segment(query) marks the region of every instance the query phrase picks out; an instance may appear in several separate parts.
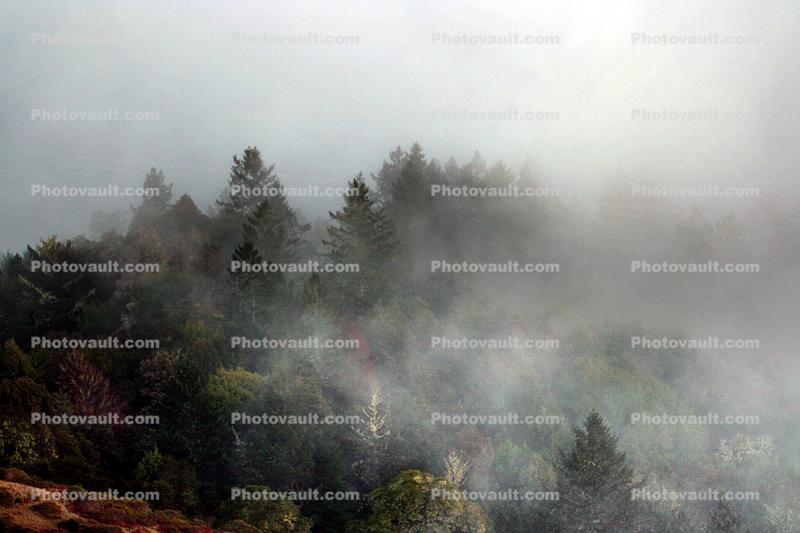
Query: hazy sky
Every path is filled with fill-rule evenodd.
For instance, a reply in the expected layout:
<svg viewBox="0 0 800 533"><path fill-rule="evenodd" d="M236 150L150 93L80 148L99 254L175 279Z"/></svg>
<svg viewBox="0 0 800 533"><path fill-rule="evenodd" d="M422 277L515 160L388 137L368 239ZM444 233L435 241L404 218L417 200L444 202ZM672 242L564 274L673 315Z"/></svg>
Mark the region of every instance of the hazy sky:
<svg viewBox="0 0 800 533"><path fill-rule="evenodd" d="M667 182L759 185L774 196L785 197L797 192L800 67L798 9L794 1L582 2L358 2L3 2L1 9L0 162L3 184L0 244L11 251L54 232L66 238L86 230L91 211L123 208L139 199L32 198L30 184L139 186L150 165L163 169L176 194L189 193L203 210L224 188L232 155L255 143L287 185L339 185L359 171L375 172L390 149L419 140L430 157L468 159L477 148L490 162L500 158L515 167L529 158L553 184L593 192L603 181L617 175ZM157 120L43 120L47 113L112 110L157 113ZM339 198L292 201L313 215L340 204ZM345 43L291 43L294 37L311 35ZM716 33L718 44L689 44L684 41ZM515 111L524 119L491 118L485 113ZM480 44L515 33L517 44ZM663 119L646 118L645 112L668 113ZM667 35L667 44L642 42Z"/></svg>

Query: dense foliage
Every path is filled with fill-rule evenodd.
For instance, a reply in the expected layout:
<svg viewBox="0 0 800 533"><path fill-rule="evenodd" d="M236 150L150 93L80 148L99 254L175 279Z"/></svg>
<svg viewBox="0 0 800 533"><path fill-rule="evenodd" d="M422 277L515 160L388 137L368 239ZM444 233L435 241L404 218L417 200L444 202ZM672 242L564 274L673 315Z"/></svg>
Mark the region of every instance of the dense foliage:
<svg viewBox="0 0 800 533"><path fill-rule="evenodd" d="M419 145L393 151L370 187L360 174L346 184L350 192L328 221L307 222L291 207L274 168L255 147L234 158L227 189L215 206L203 213L187 193L175 200L163 173L152 168L144 182L162 193L134 207L128 231L64 240L54 236L2 260L0 267L0 408L0 466L20 468L43 479L97 489L158 490L161 508L176 509L230 531L398 532L665 531L800 531L797 503L800 492L794 445L786 434L798 424L764 417L759 429L705 426L631 426L630 415L636 412L672 413L739 412L729 397L711 386L715 372L694 351L681 349L631 350L630 335L660 335L659 316L641 317L637 308L626 309L634 326L589 321L583 304L626 307L620 293L641 290L642 280L595 282L596 278L619 267L627 252L646 250L649 257L740 258L749 250L734 218L710 222L700 213L671 213L658 224L632 224L633 207L580 214L557 198L433 198L430 185L538 185L527 167L517 175L500 163L489 167L478 154L466 166L427 159ZM560 274L496 275L431 273L430 261L560 262ZM461 337L466 332L477 338L516 336L562 339L552 350L441 349L431 344L431 336ZM631 500L632 489L759 490L758 502L648 502ZM158 415L158 425L104 426L30 424L32 412L80 414L116 413ZM358 492L361 499L344 501L231 501L232 488ZM564 423L547 425L432 425L432 413L555 415ZM232 424L231 413L359 415L362 423L321 425ZM31 270L32 261L83 263L155 263L158 273L49 273ZM32 338L107 338L159 340L158 348L48 349L34 344ZM558 500L439 500L430 495L436 487L451 490L557 492ZM233 271L231 261L278 263L360 264L358 273ZM283 339L358 339L358 347L256 348L232 344L232 337ZM725 288L736 306L752 300L755 289L746 282L722 280L705 285L702 291ZM665 308L699 288L666 280ZM789 245L775 240L765 253L777 263ZM238 192L247 187L272 191L257 199ZM778 440L757 446L764 434ZM656 234L661 244L647 247Z"/></svg>

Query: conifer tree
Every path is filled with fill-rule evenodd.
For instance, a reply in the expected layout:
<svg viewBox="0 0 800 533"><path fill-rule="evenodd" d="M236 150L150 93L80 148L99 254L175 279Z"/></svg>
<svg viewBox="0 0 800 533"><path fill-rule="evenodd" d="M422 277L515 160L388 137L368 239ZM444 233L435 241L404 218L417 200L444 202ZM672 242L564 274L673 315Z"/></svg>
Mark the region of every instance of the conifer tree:
<svg viewBox="0 0 800 533"><path fill-rule="evenodd" d="M393 185L391 200L386 204L387 212L396 225L398 238L404 249L402 270L407 277L406 281L415 293L419 291L419 284L429 270L428 257L418 252L421 243L437 242L438 235L433 231L436 224L430 187L432 182L425 175L426 163L421 147L415 143L402 170L400 177Z"/></svg>
<svg viewBox="0 0 800 533"><path fill-rule="evenodd" d="M393 184L399 179L402 170L407 160L407 156L404 150L398 145L395 150L389 153L389 160L384 160L380 171L377 176L373 175L373 179L377 182L377 197L380 201L385 202L391 198Z"/></svg>
<svg viewBox="0 0 800 533"><path fill-rule="evenodd" d="M245 150L241 159L234 154L233 159L233 164L230 171L228 198L216 201L218 205L225 209L247 215L258 206L261 201L269 194L280 189L280 183L274 172L274 165L267 166L263 161L259 150L255 147L248 146Z"/></svg>
<svg viewBox="0 0 800 533"><path fill-rule="evenodd" d="M143 197L142 204L138 207L131 207L133 214L129 230L133 233L138 233L155 224L167 211L172 198L172 184L167 184L164 172L152 166L145 178L143 188L152 191Z"/></svg>
<svg viewBox="0 0 800 533"><path fill-rule="evenodd" d="M400 219L407 219L425 212L430 203L430 192L429 185L425 178L426 163L420 145L415 143L412 148L398 178L392 185L391 205L394 213Z"/></svg>
<svg viewBox="0 0 800 533"><path fill-rule="evenodd" d="M470 177L472 182L479 182L487 179L489 172L487 164L478 151L476 150L471 161L465 165L463 170L465 175Z"/></svg>
<svg viewBox="0 0 800 533"><path fill-rule="evenodd" d="M510 185L515 179L512 171L504 165L502 161L497 161L489 170L487 174L487 181L493 186L497 186L501 187Z"/></svg>
<svg viewBox="0 0 800 533"><path fill-rule="evenodd" d="M203 229L207 223L207 216L202 213L188 194L183 194L168 212L167 229L171 232L186 233L190 231Z"/></svg>
<svg viewBox="0 0 800 533"><path fill-rule="evenodd" d="M410 202L414 204L419 204L414 192L424 191L426 196L430 193L427 188L431 181L442 181L444 172L435 161L427 161L420 143L414 143L407 153L399 146L389 154L389 160L384 160L381 170L377 176L373 176L377 185L377 200L388 206L393 203L406 204ZM409 172L409 166L414 169L415 173Z"/></svg>
<svg viewBox="0 0 800 533"><path fill-rule="evenodd" d="M246 242L250 242L267 261L274 263L289 263L297 261L303 253L305 244L303 234L311 227L299 223L296 215L289 205L284 196L279 195L274 197L262 200L247 216L243 226L243 237Z"/></svg>
<svg viewBox="0 0 800 533"><path fill-rule="evenodd" d="M575 449L568 452L561 450L557 466L559 501L557 512L566 531L616 531L624 528L634 519L635 505L631 498L631 490L639 486L634 480L633 470L626 466L625 452L617 451L617 439L605 425L600 414L593 410L587 417L582 428L574 427Z"/></svg>
<svg viewBox="0 0 800 533"><path fill-rule="evenodd" d="M347 273L341 277L339 284L344 302L358 312L363 312L377 300L385 287L392 259L397 252L394 223L385 216L382 208L376 206L369 189L360 173L349 183L348 193L345 197L345 206L339 211L330 213L330 217L336 223L326 228L329 239L322 242L329 248L328 257L336 263L353 263L359 265L359 273Z"/></svg>
<svg viewBox="0 0 800 533"><path fill-rule="evenodd" d="M150 194L143 199L142 205L148 207L152 207L163 212L170 203L172 196L172 184L167 184L163 170L157 170L152 166L145 178L143 187L146 189L152 189L158 191L157 194Z"/></svg>
<svg viewBox="0 0 800 533"><path fill-rule="evenodd" d="M250 326L257 327L257 319L258 297L259 288L263 285L263 278L265 274L258 272L244 272L238 271L231 274L239 296L246 309L246 315L249 320ZM262 263L262 258L252 243L246 240L245 242L238 246L233 253L232 260L241 262L243 264L253 265Z"/></svg>

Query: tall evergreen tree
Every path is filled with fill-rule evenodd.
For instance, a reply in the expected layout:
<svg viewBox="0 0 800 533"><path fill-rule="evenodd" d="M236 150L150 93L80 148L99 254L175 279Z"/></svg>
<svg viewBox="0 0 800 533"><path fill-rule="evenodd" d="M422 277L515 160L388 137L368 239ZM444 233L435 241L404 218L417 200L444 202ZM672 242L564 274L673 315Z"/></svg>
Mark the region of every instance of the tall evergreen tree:
<svg viewBox="0 0 800 533"><path fill-rule="evenodd" d="M295 213L282 194L271 198L263 199L247 216L243 226L243 237L245 242L251 242L265 259L273 263L288 263L297 261L304 252L305 244L303 234L311 228L309 224L300 224Z"/></svg>
<svg viewBox="0 0 800 533"><path fill-rule="evenodd" d="M188 194L183 194L169 211L166 223L169 230L180 233L187 233L193 230L200 230L204 229L208 222L208 217L202 213Z"/></svg>
<svg viewBox="0 0 800 533"><path fill-rule="evenodd" d="M257 272L237 272L231 273L237 294L237 298L243 302L246 310L245 315L248 319L249 325L257 330L258 324L257 316L258 310L259 289L263 283L265 274ZM251 242L245 241L235 249L232 258L233 261L238 261L245 264L260 264L262 259L258 251Z"/></svg>
<svg viewBox="0 0 800 533"><path fill-rule="evenodd" d="M402 169L399 177L392 185L391 199L387 204L388 211L396 222L401 226L411 225L415 222L423 222L423 218L430 217L431 203L430 181L426 179L425 172L427 165L422 149L419 144L415 143L412 148Z"/></svg>
<svg viewBox="0 0 800 533"><path fill-rule="evenodd" d="M331 212L330 216L335 223L327 228L329 240L322 241L329 248L328 257L336 263L354 263L359 265L359 272L343 274L348 279L342 279L340 286L343 290L342 297L349 306L358 312L362 312L374 303L386 286L393 258L397 252L397 243L395 239L395 228L393 222L385 216L383 209L377 206L360 173L349 183L348 193L345 197L345 206L337 212Z"/></svg>
<svg viewBox="0 0 800 533"><path fill-rule="evenodd" d="M515 179L512 171L504 165L502 161L497 161L489 170L487 174L487 180L490 185L502 187L510 185Z"/></svg>
<svg viewBox="0 0 800 533"><path fill-rule="evenodd" d="M385 202L391 197L393 184L399 179L402 170L407 160L407 156L404 150L398 145L395 150L389 153L389 160L384 160L380 171L377 176L372 176L377 185L377 197L381 202Z"/></svg>
<svg viewBox="0 0 800 533"><path fill-rule="evenodd" d="M631 498L631 490L639 486L634 480L633 470L625 465L625 453L617 451L617 439L605 425L600 414L593 410L587 417L582 428L574 427L575 449L568 452L561 450L557 466L559 503L556 509L565 530L570 531L605 532L623 530L634 519L635 505Z"/></svg>
<svg viewBox="0 0 800 533"><path fill-rule="evenodd" d="M259 150L255 147L248 146L245 150L241 159L234 154L233 159L233 164L230 171L229 186L227 193L228 198L216 201L218 205L225 209L235 211L246 215L256 208L263 199L267 197L264 193L270 194L266 191L276 191L280 189L280 181L274 173L274 164L269 166L264 163ZM257 189L261 193L254 193Z"/></svg>
<svg viewBox="0 0 800 533"><path fill-rule="evenodd" d="M377 185L375 199L384 204L390 204L398 191L401 195L411 187L413 191L412 183L404 184L410 178L417 179L417 175L409 175L404 178L403 174L410 164L419 172L420 183L424 183L426 187L432 182L441 183L444 179L444 172L436 160L426 161L423 149L420 144L415 142L407 152L399 146L389 154L389 159L384 161L381 169L377 176L373 175Z"/></svg>
<svg viewBox="0 0 800 533"><path fill-rule="evenodd" d="M398 239L404 247L402 272L406 274L406 282L415 294L420 288L420 284L429 274L430 265L428 256L420 243L428 243L431 249L440 249L439 235L433 231L438 230L431 192L431 181L426 175L427 164L421 147L416 142L412 147L398 180L393 184L391 198L386 204L386 211L396 224Z"/></svg>
<svg viewBox="0 0 800 533"><path fill-rule="evenodd" d="M482 181L487 179L489 172L487 164L478 151L476 150L471 161L465 165L463 171L464 175L468 176L473 183Z"/></svg>
<svg viewBox="0 0 800 533"><path fill-rule="evenodd" d="M232 260L252 265L264 263L271 264L286 264L296 262L305 252L304 248L306 244L301 234L310 228L298 223L296 216L283 197L264 198L247 216L242 228L242 243L236 247L232 255ZM291 285L284 282L290 280L278 272L238 272L232 272L232 278L237 293L232 303L232 316L243 316L244 322L257 331L263 331L268 322L272 327L277 327L278 318L290 321L286 306L279 303L290 299ZM233 323L241 324L238 319Z"/></svg>
<svg viewBox="0 0 800 533"><path fill-rule="evenodd" d="M133 233L139 233L149 226L155 225L161 216L163 216L167 211L172 198L172 184L167 184L162 170L151 167L145 178L143 187L151 191L157 191L157 193L150 193L142 198L142 204L138 207L131 207L133 214L129 230Z"/></svg>

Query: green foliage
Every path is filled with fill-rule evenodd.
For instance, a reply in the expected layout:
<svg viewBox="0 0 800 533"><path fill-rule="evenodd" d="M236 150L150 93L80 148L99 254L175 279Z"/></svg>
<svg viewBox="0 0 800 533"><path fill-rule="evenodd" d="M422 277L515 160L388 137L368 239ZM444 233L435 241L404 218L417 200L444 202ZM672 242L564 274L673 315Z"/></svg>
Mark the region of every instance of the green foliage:
<svg viewBox="0 0 800 533"><path fill-rule="evenodd" d="M92 240L48 238L21 254L8 254L0 260L0 407L0 463L24 466L42 479L101 488L116 486L160 491L161 505L212 518L223 531L344 531L465 531L504 531L691 531L707 524L709 531L796 531L800 475L785 451L796 449L795 417L789 413L765 424L763 437L700 426L631 426L630 413L702 413L741 405L709 385L714 377L694 352L681 349L631 349L631 335L679 337L680 332L601 324L577 327L583 317L603 313L590 304L614 306L620 289L600 273L632 249L625 240L634 237L659 243L644 249L690 257L734 257L748 250L741 224L729 216L710 222L699 212L640 223L602 211L597 218L551 199L431 198L431 185L525 187L538 184L529 168L516 174L501 162L490 164L477 153L463 166L452 159L443 167L416 145L392 151L370 187L360 174L346 184L350 192L311 242L301 216L282 193L280 179L252 146L233 159L227 191L215 208L204 214L187 193L174 198L163 173L151 168L144 182L162 193L136 206L127 235L101 232L97 227L117 224L96 216ZM470 275L430 275L431 255L454 262L530 256L536 260L573 258L576 250L599 261L575 262L556 280L531 276L493 285ZM698 505L648 505L629 502L636 469L653 483L674 486L685 483L757 489L762 503L710 510ZM564 426L434 426L430 412L552 414L573 420L594 409L553 466L553 456L573 438ZM371 492L369 502L230 503L231 485ZM159 415L160 425L120 428L30 425L30 412L89 413L123 409L125 413ZM475 337L555 337L565 340L558 351L432 349L432 335L461 336L466 332ZM161 340L160 350L109 350L75 353L30 348L32 336L99 338L109 335ZM460 502L430 498L433 489L459 485L470 488L559 491L560 502ZM251 263L313 261L360 264L360 273L296 275L227 273L230 259ZM31 261L95 263L107 261L159 263L159 274L32 273ZM306 425L230 425L231 411L285 415L361 414L362 424ZM231 335L274 338L360 339L360 348L230 349ZM698 287L665 288L664 312L673 313L672 301ZM191 527L172 511L160 511L163 529ZM108 506L96 510L134 515L138 509ZM732 300L749 293L736 285ZM783 234L781 247L796 246ZM585 229L598 225L600 238ZM446 472L441 479L425 471ZM380 395L369 387L381 382Z"/></svg>
<svg viewBox="0 0 800 533"><path fill-rule="evenodd" d="M617 439L605 425L600 414L593 410L586 418L583 427L574 427L575 447L570 451L560 451L557 467L559 476L557 485L559 494L558 512L566 530L595 531L599 532L623 528L630 524L635 512L630 491L640 485L634 481L634 471L626 466L625 453L617 451Z"/></svg>
<svg viewBox="0 0 800 533"><path fill-rule="evenodd" d="M260 201L247 216L243 228L243 238L246 243L251 243L268 262L275 263L290 263L298 260L304 251L303 233L309 230L310 226L300 224L295 213L289 206L284 196L280 195Z"/></svg>
<svg viewBox="0 0 800 533"><path fill-rule="evenodd" d="M259 190L267 191L271 189L276 189L280 186L273 171L274 165L266 166L263 161L259 150L255 147L248 147L244 150L242 158L233 155L233 164L230 171L228 199L218 200L217 204L227 210L236 211L248 214L259 204L261 196L257 193L253 194L252 191Z"/></svg>
<svg viewBox="0 0 800 533"><path fill-rule="evenodd" d="M492 531L492 524L479 505L471 502L434 497L434 490L455 491L459 489L442 478L438 478L431 474L416 470L408 470L401 473L385 486L377 489L370 494L371 502L371 513L363 523L351 526L350 531L368 533L488 533Z"/></svg>
<svg viewBox="0 0 800 533"><path fill-rule="evenodd" d="M224 513L230 522L222 529L226 531L237 531L237 528L244 528L245 524L253 526L256 530L262 533L310 533L312 524L311 520L302 516L297 505L288 500L260 500L256 501L244 500L226 502ZM269 491L270 489L262 485L258 486L252 485L244 488L250 492ZM246 531L246 528L238 530Z"/></svg>
<svg viewBox="0 0 800 533"><path fill-rule="evenodd" d="M34 436L8 421L2 421L0 424L0 465L5 466L24 466L34 462L39 459L35 447L36 444Z"/></svg>
<svg viewBox="0 0 800 533"><path fill-rule="evenodd" d="M176 508L189 513L197 512L199 501L199 484L194 466L185 461L179 460L167 454L162 454L156 449L145 453L135 470L135 479L140 490L151 491L157 491L159 495L158 505L167 508Z"/></svg>
<svg viewBox="0 0 800 533"><path fill-rule="evenodd" d="M212 402L218 405L221 412L226 412L241 408L254 402L260 388L264 382L264 378L259 374L245 370L241 368L229 369L220 368L209 377L208 388L208 393Z"/></svg>
<svg viewBox="0 0 800 533"><path fill-rule="evenodd" d="M336 308L352 309L354 314L363 314L369 311L373 305L385 292L392 273L391 269L392 261L398 250L393 223L375 203L368 188L360 174L349 183L348 193L345 197L345 205L340 211L329 213L335 224L327 227L328 239L322 242L329 248L328 257L335 263L359 265L359 272L343 276L336 288Z"/></svg>

